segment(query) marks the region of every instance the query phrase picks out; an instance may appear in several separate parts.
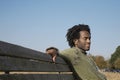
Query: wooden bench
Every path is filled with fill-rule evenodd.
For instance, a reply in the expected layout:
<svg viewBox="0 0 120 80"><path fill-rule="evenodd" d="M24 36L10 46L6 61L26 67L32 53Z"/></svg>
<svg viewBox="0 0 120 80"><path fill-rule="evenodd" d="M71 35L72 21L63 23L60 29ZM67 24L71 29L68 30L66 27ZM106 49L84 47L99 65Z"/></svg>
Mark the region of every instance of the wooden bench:
<svg viewBox="0 0 120 80"><path fill-rule="evenodd" d="M53 63L50 56L41 52L30 49L24 47L9 43L1 41L0 42L0 80L74 80L73 74L70 69L68 65L66 63L61 57L57 57L55 64L54 61Z"/></svg>

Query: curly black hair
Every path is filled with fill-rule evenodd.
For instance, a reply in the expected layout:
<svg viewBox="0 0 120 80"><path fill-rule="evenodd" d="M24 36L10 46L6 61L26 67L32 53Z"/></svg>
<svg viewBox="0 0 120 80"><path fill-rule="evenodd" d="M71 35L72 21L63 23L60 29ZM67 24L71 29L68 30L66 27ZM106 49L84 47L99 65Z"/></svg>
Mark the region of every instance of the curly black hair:
<svg viewBox="0 0 120 80"><path fill-rule="evenodd" d="M68 29L68 31L66 35L67 40L70 47L74 47L75 46L73 40L75 39L79 39L80 37L80 36L79 32L82 31L88 31L91 35L90 30L90 29L88 25L82 24L77 24L79 25L74 25L73 27Z"/></svg>

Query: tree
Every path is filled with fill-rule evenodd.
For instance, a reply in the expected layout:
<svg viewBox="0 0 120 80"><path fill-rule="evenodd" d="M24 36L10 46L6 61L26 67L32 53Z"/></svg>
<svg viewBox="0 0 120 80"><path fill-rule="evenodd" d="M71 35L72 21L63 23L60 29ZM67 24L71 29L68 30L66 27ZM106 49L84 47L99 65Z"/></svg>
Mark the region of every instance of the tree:
<svg viewBox="0 0 120 80"><path fill-rule="evenodd" d="M117 59L114 64L114 65L116 69L120 69L120 58L117 58Z"/></svg>
<svg viewBox="0 0 120 80"><path fill-rule="evenodd" d="M108 67L107 66L107 62L105 60L103 56L95 56L95 61L97 65L100 69Z"/></svg>
<svg viewBox="0 0 120 80"><path fill-rule="evenodd" d="M109 69L111 68L110 59L109 59L107 60L106 61L106 68L110 68Z"/></svg>
<svg viewBox="0 0 120 80"><path fill-rule="evenodd" d="M118 58L120 58L120 46L118 46L115 51L111 56L110 63L113 69L114 67L115 69L115 63Z"/></svg>

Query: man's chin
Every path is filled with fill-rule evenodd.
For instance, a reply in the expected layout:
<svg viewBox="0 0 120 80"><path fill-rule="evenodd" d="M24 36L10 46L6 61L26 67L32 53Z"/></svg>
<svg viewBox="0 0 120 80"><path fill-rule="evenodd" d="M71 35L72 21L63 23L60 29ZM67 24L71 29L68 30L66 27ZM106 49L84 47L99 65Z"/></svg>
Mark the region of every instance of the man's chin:
<svg viewBox="0 0 120 80"><path fill-rule="evenodd" d="M86 51L89 51L90 49L91 48L87 48Z"/></svg>

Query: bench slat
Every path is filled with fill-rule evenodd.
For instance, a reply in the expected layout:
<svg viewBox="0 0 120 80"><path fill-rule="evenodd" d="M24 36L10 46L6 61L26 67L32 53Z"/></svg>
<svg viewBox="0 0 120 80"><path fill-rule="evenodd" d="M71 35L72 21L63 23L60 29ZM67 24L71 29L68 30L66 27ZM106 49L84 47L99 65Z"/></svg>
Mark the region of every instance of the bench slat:
<svg viewBox="0 0 120 80"><path fill-rule="evenodd" d="M59 56L57 56L55 64L54 62L53 62L51 57L49 56L51 55L48 55L42 52L36 51L31 49L25 48L24 47L9 43L1 41L0 42L0 80L74 80L74 76L70 69L68 64Z"/></svg>
<svg viewBox="0 0 120 80"><path fill-rule="evenodd" d="M0 55L2 56L6 56L19 57L31 59L35 59L40 60L52 62L52 60L50 56L42 52L41 52L27 48L13 44L1 41L0 42ZM56 63L61 63L66 64L66 63L62 58L58 57L57 58Z"/></svg>
<svg viewBox="0 0 120 80"><path fill-rule="evenodd" d="M0 71L32 71L36 72L34 71L38 72L36 71L40 72L38 71L45 72L49 72L47 71L56 72L58 71L63 72L61 71L66 72L71 70L69 68L68 65L62 64L57 64L49 62L43 61L34 60L21 58L10 57L4 56L0 56Z"/></svg>
<svg viewBox="0 0 120 80"><path fill-rule="evenodd" d="M19 75L17 74L13 74L11 75L0 75L0 80L74 80L73 75L69 74L63 74L65 75L61 74L50 74L46 75L42 74L30 74L22 75L24 74Z"/></svg>

